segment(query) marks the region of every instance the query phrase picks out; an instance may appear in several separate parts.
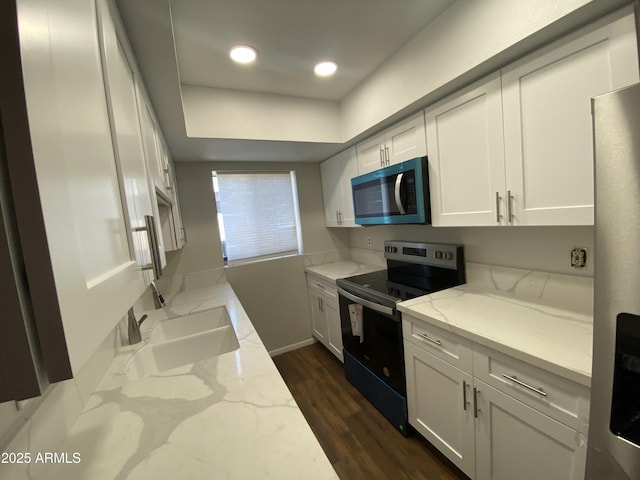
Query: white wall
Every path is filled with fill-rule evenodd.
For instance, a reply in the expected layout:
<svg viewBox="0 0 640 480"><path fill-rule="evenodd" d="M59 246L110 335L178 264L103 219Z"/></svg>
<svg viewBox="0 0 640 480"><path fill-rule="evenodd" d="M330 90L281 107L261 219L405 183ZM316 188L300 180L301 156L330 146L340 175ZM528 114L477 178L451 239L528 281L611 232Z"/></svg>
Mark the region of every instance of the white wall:
<svg viewBox="0 0 640 480"><path fill-rule="evenodd" d="M467 227L447 228L413 225L409 226L378 226L350 230L350 246L354 248L383 252L384 240L403 240L445 243L459 243L464 245L465 261L471 262L574 275L593 276L594 228L590 226L570 227ZM570 250L577 246L588 248L587 268L583 269L570 268ZM367 237L372 239L372 247L367 246Z"/></svg>
<svg viewBox="0 0 640 480"><path fill-rule="evenodd" d="M325 229L319 164L297 163L181 162L176 162L177 189L180 199L187 242L181 251L168 255L168 264L164 274L186 273L223 266L211 177L212 170L256 171L275 170L295 170L298 190L304 253L308 254L348 248L349 234L347 230ZM300 257L293 257L227 268L227 277L269 351L312 339L304 273L304 260Z"/></svg>
<svg viewBox="0 0 640 480"><path fill-rule="evenodd" d="M458 1L423 30L341 101L341 118L344 139L351 139L406 108L415 110L474 80L529 50L539 46L564 30L574 28L604 10L614 8L624 2L609 0L481 0L477 1ZM549 28L555 22L560 23Z"/></svg>
<svg viewBox="0 0 640 480"><path fill-rule="evenodd" d="M339 105L335 102L272 94L195 86L181 85L181 91L187 137L270 140L285 140L303 142L343 142L340 128Z"/></svg>

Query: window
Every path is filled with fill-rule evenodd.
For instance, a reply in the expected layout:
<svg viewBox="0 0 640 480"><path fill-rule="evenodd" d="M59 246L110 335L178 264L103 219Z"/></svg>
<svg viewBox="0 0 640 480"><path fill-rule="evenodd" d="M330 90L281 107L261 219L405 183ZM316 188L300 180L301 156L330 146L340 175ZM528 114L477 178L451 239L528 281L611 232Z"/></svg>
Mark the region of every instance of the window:
<svg viewBox="0 0 640 480"><path fill-rule="evenodd" d="M252 260L258 260L302 253L302 246L295 172L231 172L213 171L213 186L218 214L218 222L225 264L230 264Z"/></svg>

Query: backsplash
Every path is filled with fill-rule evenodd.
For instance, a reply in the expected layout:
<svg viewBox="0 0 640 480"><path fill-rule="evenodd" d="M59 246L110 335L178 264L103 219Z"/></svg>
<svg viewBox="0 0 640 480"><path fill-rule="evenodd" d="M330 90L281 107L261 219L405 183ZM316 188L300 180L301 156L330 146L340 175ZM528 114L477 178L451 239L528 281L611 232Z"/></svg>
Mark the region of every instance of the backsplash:
<svg viewBox="0 0 640 480"><path fill-rule="evenodd" d="M520 226L510 227L437 227L416 225L396 226L379 226L349 229L351 250L375 252L382 254L385 240L400 240L435 243L449 243L462 244L464 248L465 261L479 264L492 265L579 276L593 277L594 226L556 226L552 227L538 226L524 227ZM578 269L570 267L570 253L573 247L584 247L588 251L586 268Z"/></svg>
<svg viewBox="0 0 640 480"><path fill-rule="evenodd" d="M304 253L304 266L307 267L320 265L342 261L351 259L349 249L343 249L337 250L331 250L308 253Z"/></svg>
<svg viewBox="0 0 640 480"><path fill-rule="evenodd" d="M466 263L466 270L467 287L480 290L494 290L498 293L512 296L517 299L569 310L589 316L593 316L593 279L589 277L584 277L504 267L471 263Z"/></svg>

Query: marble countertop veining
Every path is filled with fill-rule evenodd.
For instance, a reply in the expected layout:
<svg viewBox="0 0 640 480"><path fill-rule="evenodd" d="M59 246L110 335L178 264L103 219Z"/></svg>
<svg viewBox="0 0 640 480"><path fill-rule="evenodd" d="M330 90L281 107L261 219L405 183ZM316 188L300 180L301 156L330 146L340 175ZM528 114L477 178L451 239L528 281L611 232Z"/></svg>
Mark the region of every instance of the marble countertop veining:
<svg viewBox="0 0 640 480"><path fill-rule="evenodd" d="M591 313L592 291L592 280L569 276L487 267L467 264L467 284L457 287L399 303L398 308L401 312L448 330L459 335L588 387L591 380L593 321Z"/></svg>
<svg viewBox="0 0 640 480"><path fill-rule="evenodd" d="M335 282L336 279L349 277L381 270L386 270L386 266L380 266L364 264L351 261L340 261L321 265L305 267L305 271L321 277L331 282Z"/></svg>
<svg viewBox="0 0 640 480"><path fill-rule="evenodd" d="M216 479L338 479L337 475L297 406L238 299L220 269L206 273L174 277L171 285L165 285L163 292L168 300L166 309L147 311L149 317L143 325L143 342L157 321L222 305L227 307L240 344L240 349L216 357L136 380L128 379L124 372L126 361L141 345L123 348L112 363L62 447L64 451L80 452L82 460L79 464L57 465L48 472L46 478L111 479L147 480L151 478Z"/></svg>

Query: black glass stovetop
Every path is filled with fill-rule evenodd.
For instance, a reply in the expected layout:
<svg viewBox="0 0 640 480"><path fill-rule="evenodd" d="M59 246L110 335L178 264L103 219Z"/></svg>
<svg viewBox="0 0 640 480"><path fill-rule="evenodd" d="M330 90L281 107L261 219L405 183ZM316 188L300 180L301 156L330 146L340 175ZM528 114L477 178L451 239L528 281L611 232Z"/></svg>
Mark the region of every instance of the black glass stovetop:
<svg viewBox="0 0 640 480"><path fill-rule="evenodd" d="M387 270L378 271L337 280L337 285L351 293L391 307L397 302L429 294L464 283L457 271L423 265L389 261Z"/></svg>

